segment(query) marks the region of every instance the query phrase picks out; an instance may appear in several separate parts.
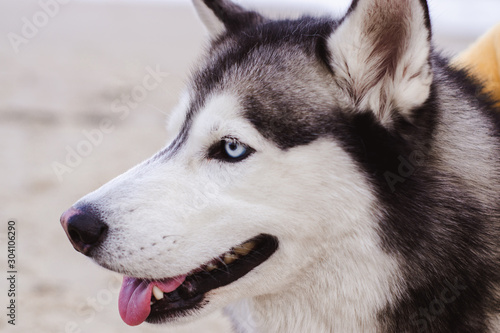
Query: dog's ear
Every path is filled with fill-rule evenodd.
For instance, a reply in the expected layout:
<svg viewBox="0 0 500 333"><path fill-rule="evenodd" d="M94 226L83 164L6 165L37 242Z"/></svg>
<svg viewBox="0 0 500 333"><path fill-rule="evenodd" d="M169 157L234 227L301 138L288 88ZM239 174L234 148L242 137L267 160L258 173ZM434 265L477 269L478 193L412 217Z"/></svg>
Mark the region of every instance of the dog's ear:
<svg viewBox="0 0 500 333"><path fill-rule="evenodd" d="M431 29L428 8L425 0L354 0L347 14L329 38L327 43L331 56L331 65L337 82L348 102L357 112L372 111L382 124L391 125L395 111L404 117L408 117L413 109L423 104L429 97L432 80L432 74L430 62L431 44Z"/></svg>
<svg viewBox="0 0 500 333"><path fill-rule="evenodd" d="M259 24L265 21L264 17L253 11L248 11L228 0L193 0L193 3L202 21L207 28L211 36L215 37L227 31L236 31L247 26Z"/></svg>

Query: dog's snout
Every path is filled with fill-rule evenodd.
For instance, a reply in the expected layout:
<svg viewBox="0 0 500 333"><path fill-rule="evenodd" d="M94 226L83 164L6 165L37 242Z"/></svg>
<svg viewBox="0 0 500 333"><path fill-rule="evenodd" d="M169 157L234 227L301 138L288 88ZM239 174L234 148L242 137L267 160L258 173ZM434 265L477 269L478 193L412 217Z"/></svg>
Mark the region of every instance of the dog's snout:
<svg viewBox="0 0 500 333"><path fill-rule="evenodd" d="M74 208L72 207L62 214L60 221L69 239L76 250L84 254L89 256L92 249L98 246L104 239L106 235L108 227L92 209L82 208Z"/></svg>

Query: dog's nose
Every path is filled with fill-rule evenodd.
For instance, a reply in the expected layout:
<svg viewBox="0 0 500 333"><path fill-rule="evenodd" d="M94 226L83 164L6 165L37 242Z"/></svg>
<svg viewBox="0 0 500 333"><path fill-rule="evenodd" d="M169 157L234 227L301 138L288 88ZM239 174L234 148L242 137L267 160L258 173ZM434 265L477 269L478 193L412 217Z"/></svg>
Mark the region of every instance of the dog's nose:
<svg viewBox="0 0 500 333"><path fill-rule="evenodd" d="M62 214L60 221L69 239L76 250L88 256L90 255L91 250L99 245L104 239L106 235L108 227L93 210L86 207L80 208L74 208L72 207Z"/></svg>

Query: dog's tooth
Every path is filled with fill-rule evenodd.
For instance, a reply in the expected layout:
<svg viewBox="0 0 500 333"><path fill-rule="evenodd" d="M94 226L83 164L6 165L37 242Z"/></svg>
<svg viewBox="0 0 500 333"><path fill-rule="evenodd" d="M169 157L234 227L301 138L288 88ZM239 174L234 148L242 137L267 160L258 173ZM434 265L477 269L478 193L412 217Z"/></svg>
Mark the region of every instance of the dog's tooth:
<svg viewBox="0 0 500 333"><path fill-rule="evenodd" d="M224 256L224 262L225 264L229 264L233 262L238 259L238 256L234 254L230 253L226 253Z"/></svg>
<svg viewBox="0 0 500 333"><path fill-rule="evenodd" d="M154 286L152 292L156 300L160 300L164 298L164 294L163 291L162 291L156 286Z"/></svg>
<svg viewBox="0 0 500 333"><path fill-rule="evenodd" d="M235 248L234 249L235 254L239 255L240 256L244 256L248 254L255 246L256 245L255 242L251 241L246 243L245 243Z"/></svg>
<svg viewBox="0 0 500 333"><path fill-rule="evenodd" d="M217 267L217 265L213 263L209 263L208 265L207 263L206 270L209 272L215 270Z"/></svg>

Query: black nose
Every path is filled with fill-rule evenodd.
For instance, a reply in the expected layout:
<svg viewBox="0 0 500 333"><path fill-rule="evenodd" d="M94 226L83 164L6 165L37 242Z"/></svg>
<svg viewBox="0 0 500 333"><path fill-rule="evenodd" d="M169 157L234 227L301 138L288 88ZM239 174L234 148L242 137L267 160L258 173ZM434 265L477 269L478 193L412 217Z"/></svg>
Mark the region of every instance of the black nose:
<svg viewBox="0 0 500 333"><path fill-rule="evenodd" d="M97 247L105 239L108 227L99 217L95 211L86 207L80 208L74 208L72 207L62 214L60 221L69 239L76 250L90 257L91 250Z"/></svg>

